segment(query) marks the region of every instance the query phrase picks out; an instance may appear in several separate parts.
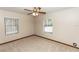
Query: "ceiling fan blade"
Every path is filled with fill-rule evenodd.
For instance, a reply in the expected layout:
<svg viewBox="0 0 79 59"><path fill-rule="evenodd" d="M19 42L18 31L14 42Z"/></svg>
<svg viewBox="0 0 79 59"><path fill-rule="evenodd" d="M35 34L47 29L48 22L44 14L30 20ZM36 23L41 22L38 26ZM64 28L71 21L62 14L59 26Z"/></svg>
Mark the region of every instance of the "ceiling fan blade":
<svg viewBox="0 0 79 59"><path fill-rule="evenodd" d="M42 14L46 14L46 12L38 12Z"/></svg>
<svg viewBox="0 0 79 59"><path fill-rule="evenodd" d="M26 14L29 15L33 13L31 13Z"/></svg>
<svg viewBox="0 0 79 59"><path fill-rule="evenodd" d="M23 9L27 11L33 11L28 9L27 9Z"/></svg>

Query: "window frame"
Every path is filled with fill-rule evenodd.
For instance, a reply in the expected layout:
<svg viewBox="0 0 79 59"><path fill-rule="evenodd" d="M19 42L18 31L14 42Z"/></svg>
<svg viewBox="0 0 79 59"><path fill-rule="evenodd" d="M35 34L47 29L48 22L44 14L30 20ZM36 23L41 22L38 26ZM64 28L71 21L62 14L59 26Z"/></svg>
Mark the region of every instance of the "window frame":
<svg viewBox="0 0 79 59"><path fill-rule="evenodd" d="M15 17L4 17L4 21L5 31L5 35L11 35L19 33L19 18ZM16 28L16 32L8 33L7 34L6 25L6 21L7 19L10 20L13 20L11 21L15 20L16 21L15 24ZM6 19L5 20L5 18L6 18ZM10 19L10 18L11 18L12 19ZM11 24L11 26L12 26L12 25Z"/></svg>
<svg viewBox="0 0 79 59"><path fill-rule="evenodd" d="M49 19L45 19L43 22L43 32L51 34L53 34L53 21L50 17ZM52 23L51 28L52 26L52 32L46 32L45 29L46 24L48 26L48 27L50 26L45 23L47 22L45 21L49 21L47 20L51 19Z"/></svg>

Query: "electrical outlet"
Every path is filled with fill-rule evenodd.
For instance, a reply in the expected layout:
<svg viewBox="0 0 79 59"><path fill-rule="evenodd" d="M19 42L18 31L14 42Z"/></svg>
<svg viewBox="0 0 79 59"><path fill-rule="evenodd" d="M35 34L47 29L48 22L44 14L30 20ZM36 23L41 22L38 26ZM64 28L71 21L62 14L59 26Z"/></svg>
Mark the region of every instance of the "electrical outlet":
<svg viewBox="0 0 79 59"><path fill-rule="evenodd" d="M77 43L73 43L73 47L77 47Z"/></svg>

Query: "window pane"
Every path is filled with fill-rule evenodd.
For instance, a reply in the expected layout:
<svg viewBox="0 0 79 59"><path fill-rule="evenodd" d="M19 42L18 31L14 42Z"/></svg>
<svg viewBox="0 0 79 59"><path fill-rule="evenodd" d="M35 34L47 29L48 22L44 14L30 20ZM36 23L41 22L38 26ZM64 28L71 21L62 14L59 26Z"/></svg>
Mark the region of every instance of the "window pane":
<svg viewBox="0 0 79 59"><path fill-rule="evenodd" d="M52 32L52 29L54 28L50 27L45 27L45 32Z"/></svg>
<svg viewBox="0 0 79 59"><path fill-rule="evenodd" d="M19 32L18 31L18 19L14 18L4 18L5 22L6 34L11 34Z"/></svg>
<svg viewBox="0 0 79 59"><path fill-rule="evenodd" d="M50 19L48 19L48 26L52 26L52 20Z"/></svg>

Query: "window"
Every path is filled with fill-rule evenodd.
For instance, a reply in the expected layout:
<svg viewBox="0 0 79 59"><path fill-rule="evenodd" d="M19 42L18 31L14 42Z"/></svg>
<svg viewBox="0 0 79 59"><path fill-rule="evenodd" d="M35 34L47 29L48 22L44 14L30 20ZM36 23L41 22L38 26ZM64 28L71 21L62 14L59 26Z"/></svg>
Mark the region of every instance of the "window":
<svg viewBox="0 0 79 59"><path fill-rule="evenodd" d="M52 33L53 31L53 26L52 19L47 19L49 20L45 20L44 25L44 32Z"/></svg>
<svg viewBox="0 0 79 59"><path fill-rule="evenodd" d="M4 17L5 25L5 31L6 35L9 34L19 33L18 32L18 18L14 18Z"/></svg>

